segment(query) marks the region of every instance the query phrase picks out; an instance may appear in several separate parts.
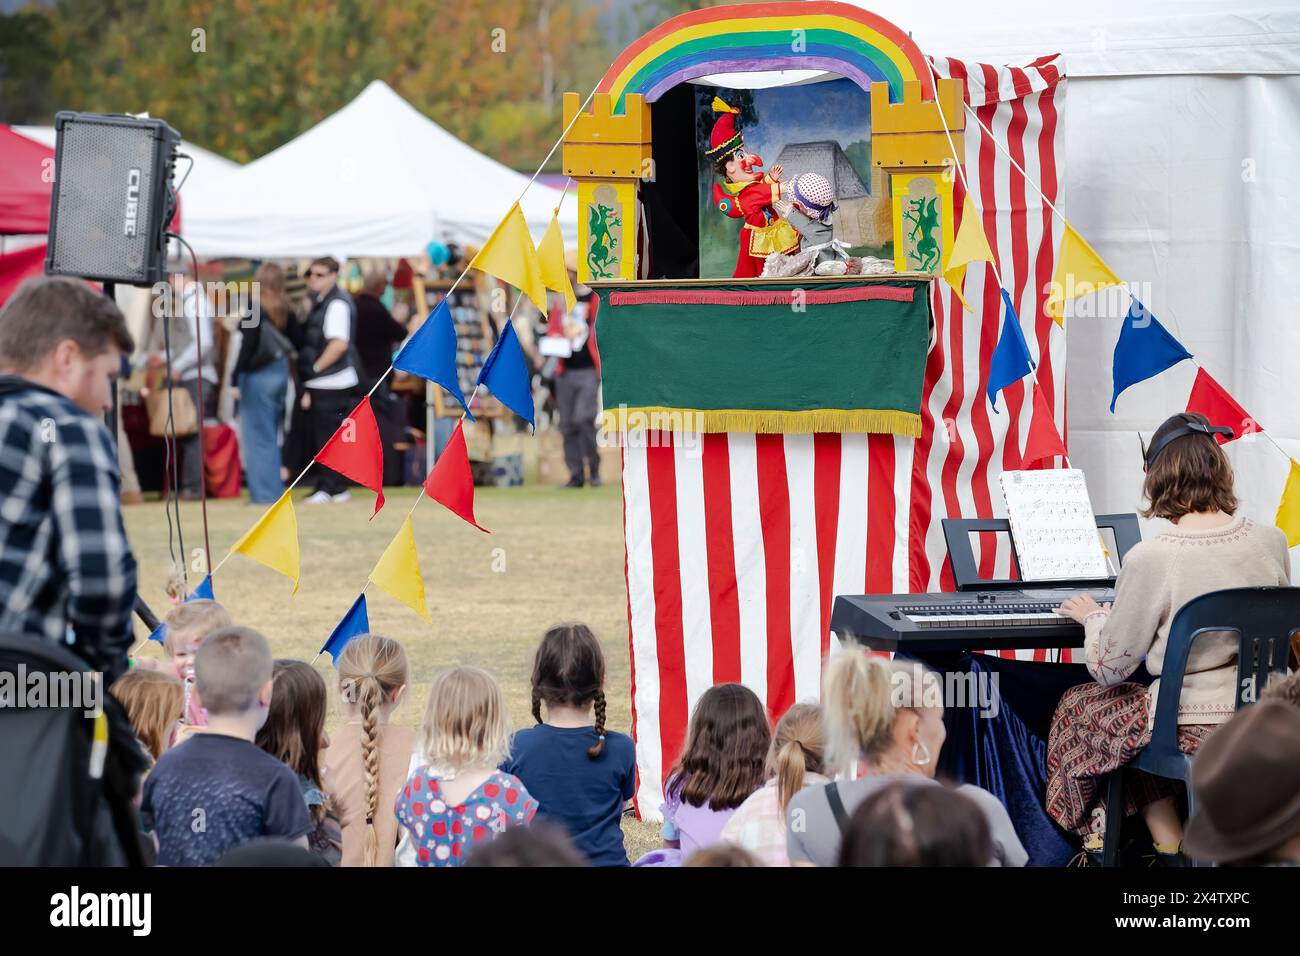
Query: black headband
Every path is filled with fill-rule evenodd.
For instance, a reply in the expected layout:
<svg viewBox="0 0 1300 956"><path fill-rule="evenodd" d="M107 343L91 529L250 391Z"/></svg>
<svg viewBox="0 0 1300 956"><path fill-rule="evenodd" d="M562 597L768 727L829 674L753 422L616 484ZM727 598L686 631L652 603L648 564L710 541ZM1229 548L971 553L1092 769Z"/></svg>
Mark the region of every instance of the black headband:
<svg viewBox="0 0 1300 956"><path fill-rule="evenodd" d="M1209 425L1196 421L1189 421L1171 430L1156 441L1149 447L1143 446L1144 462L1147 469L1151 468L1157 458L1169 444L1178 439L1193 434L1203 434L1208 435L1221 434L1231 438L1235 435L1231 427Z"/></svg>

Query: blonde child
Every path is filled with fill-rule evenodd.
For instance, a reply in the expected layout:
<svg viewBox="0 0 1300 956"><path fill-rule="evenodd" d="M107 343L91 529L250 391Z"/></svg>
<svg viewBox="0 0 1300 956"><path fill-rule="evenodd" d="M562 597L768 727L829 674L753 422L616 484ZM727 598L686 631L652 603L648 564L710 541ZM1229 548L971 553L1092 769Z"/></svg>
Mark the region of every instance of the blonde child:
<svg viewBox="0 0 1300 956"><path fill-rule="evenodd" d="M399 866L462 866L475 847L511 827L529 824L537 811L537 804L517 778L497 769L508 755L510 732L505 704L499 686L487 672L475 667L455 667L436 676L432 683L418 749L412 759L413 769L396 801L395 813L404 835L396 857Z"/></svg>
<svg viewBox="0 0 1300 956"><path fill-rule="evenodd" d="M191 727L207 726L207 715L194 694L194 662L199 647L206 636L215 631L233 626L231 615L219 602L206 599L197 599L174 606L165 617L164 648L175 674L184 684L184 711L181 722Z"/></svg>
<svg viewBox="0 0 1300 956"><path fill-rule="evenodd" d="M409 680L407 656L398 641L374 634L355 637L338 657L338 688L347 722L333 733L325 756L325 779L342 827L342 866L391 866L398 838L398 826L393 803L406 782L408 765L415 743L415 732L410 728L391 724L390 717L403 700Z"/></svg>
<svg viewBox="0 0 1300 956"><path fill-rule="evenodd" d="M136 668L130 671L112 685L109 691L125 709L138 737L155 761L172 745L183 713L184 701L184 689L180 679L164 671L144 670Z"/></svg>
<svg viewBox="0 0 1300 956"><path fill-rule="evenodd" d="M766 760L767 783L742 803L722 829L722 841L751 851L767 866L788 866L786 811L792 797L806 786L830 783L825 774L825 737L820 706L803 703L793 705L778 722Z"/></svg>

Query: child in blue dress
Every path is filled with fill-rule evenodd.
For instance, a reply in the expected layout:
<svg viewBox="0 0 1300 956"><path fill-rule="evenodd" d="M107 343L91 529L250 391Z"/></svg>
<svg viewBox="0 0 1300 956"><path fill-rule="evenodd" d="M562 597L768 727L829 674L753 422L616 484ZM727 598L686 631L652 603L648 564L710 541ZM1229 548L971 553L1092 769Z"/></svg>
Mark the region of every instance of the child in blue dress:
<svg viewBox="0 0 1300 956"><path fill-rule="evenodd" d="M395 812L402 834L395 861L398 866L462 866L476 847L512 827L527 825L537 812L537 803L517 777L496 769L509 750L509 723L503 696L493 677L477 667L455 667L438 675L432 682L421 737L406 784L396 799Z"/></svg>
<svg viewBox="0 0 1300 956"><path fill-rule="evenodd" d="M532 710L537 726L516 732L511 744L511 756L500 768L519 777L539 803L538 815L564 827L578 850L595 866L627 866L628 862L621 827L622 811L635 792L636 775L634 745L630 737L605 728L606 706L604 691L605 665L600 644L590 629L582 624L557 625L546 632L536 653L532 677Z"/></svg>

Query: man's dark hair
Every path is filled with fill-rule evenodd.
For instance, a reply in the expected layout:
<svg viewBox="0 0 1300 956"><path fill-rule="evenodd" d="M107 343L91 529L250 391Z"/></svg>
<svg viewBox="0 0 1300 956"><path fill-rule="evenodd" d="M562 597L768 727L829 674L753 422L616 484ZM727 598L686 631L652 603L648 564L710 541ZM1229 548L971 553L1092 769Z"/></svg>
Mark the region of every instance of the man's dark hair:
<svg viewBox="0 0 1300 956"><path fill-rule="evenodd" d="M335 258L328 256L317 258L312 260L308 266L307 272L310 272L318 266L324 267L329 273L338 273L340 269L340 264Z"/></svg>
<svg viewBox="0 0 1300 956"><path fill-rule="evenodd" d="M35 277L24 282L0 311L0 366L19 372L35 368L65 339L71 339L88 358L100 355L113 345L126 354L133 352L134 344L122 313L113 300L78 280L61 277Z"/></svg>

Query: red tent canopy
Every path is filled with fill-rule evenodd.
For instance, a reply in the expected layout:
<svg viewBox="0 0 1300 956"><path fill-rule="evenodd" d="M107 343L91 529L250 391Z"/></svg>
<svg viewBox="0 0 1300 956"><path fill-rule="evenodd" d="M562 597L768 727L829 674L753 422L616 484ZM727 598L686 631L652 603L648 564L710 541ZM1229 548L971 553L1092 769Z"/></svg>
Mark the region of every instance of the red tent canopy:
<svg viewBox="0 0 1300 956"><path fill-rule="evenodd" d="M54 175L54 151L14 131L7 126L0 123L0 234L46 234L49 223L52 183Z"/></svg>

